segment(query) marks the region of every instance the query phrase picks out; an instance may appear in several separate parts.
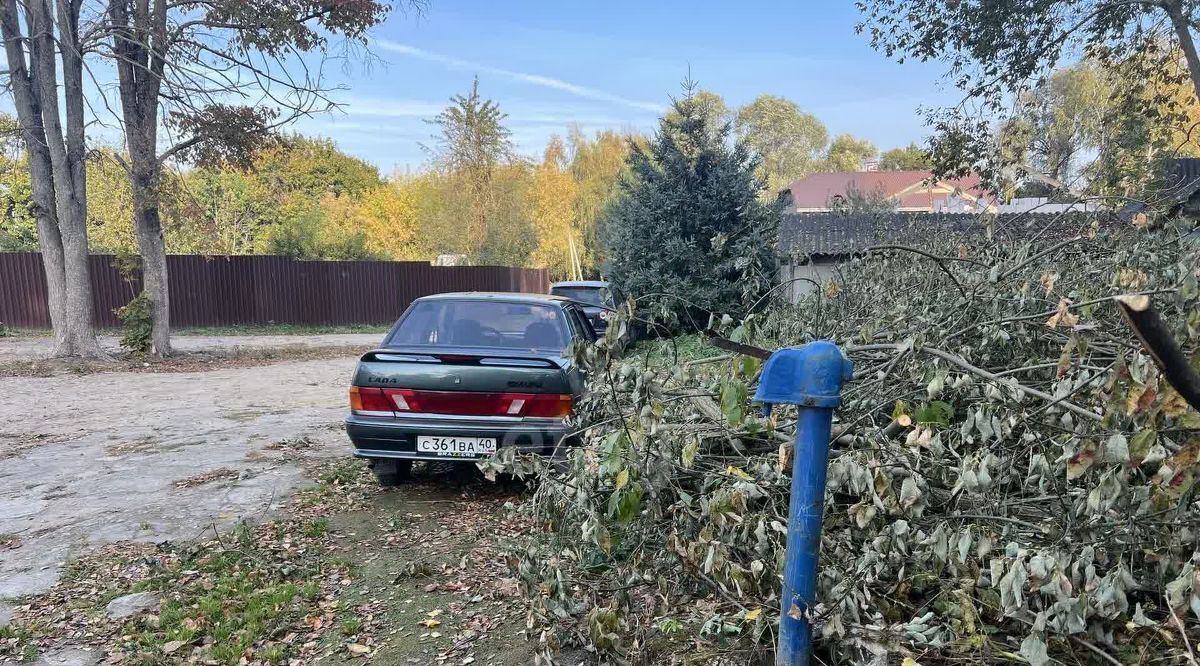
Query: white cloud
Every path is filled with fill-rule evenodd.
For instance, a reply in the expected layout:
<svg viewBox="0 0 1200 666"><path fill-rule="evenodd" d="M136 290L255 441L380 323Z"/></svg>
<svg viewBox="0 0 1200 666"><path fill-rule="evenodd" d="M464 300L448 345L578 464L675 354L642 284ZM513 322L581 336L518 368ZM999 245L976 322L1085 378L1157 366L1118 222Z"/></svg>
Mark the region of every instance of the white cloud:
<svg viewBox="0 0 1200 666"><path fill-rule="evenodd" d="M579 85L558 79L531 73L519 72L491 66L425 50L384 39L376 39L375 44L381 49L432 62L440 63L452 68L491 74L542 87L558 90L578 97L616 104L645 111L660 113L666 108L658 103L635 100L592 88Z"/></svg>

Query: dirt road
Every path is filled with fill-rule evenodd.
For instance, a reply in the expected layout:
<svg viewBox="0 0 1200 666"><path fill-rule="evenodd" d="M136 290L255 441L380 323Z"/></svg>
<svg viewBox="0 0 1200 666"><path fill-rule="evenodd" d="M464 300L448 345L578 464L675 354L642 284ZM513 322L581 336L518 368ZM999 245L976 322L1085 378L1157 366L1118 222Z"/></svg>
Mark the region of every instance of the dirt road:
<svg viewBox="0 0 1200 666"><path fill-rule="evenodd" d="M352 351L342 358L190 373L102 373L82 376L0 377L0 599L42 591L52 586L69 555L85 545L123 540L156 541L193 538L215 524L222 528L241 517L254 517L278 509L285 495L303 479L292 447L278 448L278 442L300 442L306 456L346 455L347 445L339 423L344 412L346 386L356 358Z"/></svg>
<svg viewBox="0 0 1200 666"><path fill-rule="evenodd" d="M358 354L353 347L342 353L322 335L316 344L334 355L308 360L261 360L204 370L58 372L50 376L0 376L0 664L14 658L48 666L90 666L137 653L137 663L245 663L246 649L262 651L251 663L360 663L368 651L374 664L455 663L506 666L531 663L534 644L526 640L521 598L496 539L528 524L512 512L524 491L520 485L495 486L457 465L422 469L418 482L395 489L379 489L363 463L350 460L343 428L347 384ZM262 536L261 549L244 557L264 568L229 575L218 586L198 577L209 557L229 557L224 544L248 533ZM106 605L115 598L143 590L152 583L162 606L147 611L155 619L110 617ZM247 610L230 618L243 631L221 633L203 624L208 603ZM257 587L246 582L281 570L293 572L270 590L291 600L259 606ZM270 557L315 557L312 568L273 565ZM295 655L283 662L269 655Z"/></svg>

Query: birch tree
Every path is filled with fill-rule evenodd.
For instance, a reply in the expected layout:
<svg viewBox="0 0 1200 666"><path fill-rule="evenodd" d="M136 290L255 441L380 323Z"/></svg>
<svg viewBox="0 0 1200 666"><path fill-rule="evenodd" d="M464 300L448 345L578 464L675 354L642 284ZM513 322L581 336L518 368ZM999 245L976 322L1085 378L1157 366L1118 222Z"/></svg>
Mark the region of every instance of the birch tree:
<svg viewBox="0 0 1200 666"><path fill-rule="evenodd" d="M4 0L0 5L0 35L3 39L8 68L6 82L16 113L26 150L31 177L31 195L47 285L47 304L54 336L53 356L103 357L95 334L86 224L86 193L84 79L85 44L81 31L82 0Z"/></svg>

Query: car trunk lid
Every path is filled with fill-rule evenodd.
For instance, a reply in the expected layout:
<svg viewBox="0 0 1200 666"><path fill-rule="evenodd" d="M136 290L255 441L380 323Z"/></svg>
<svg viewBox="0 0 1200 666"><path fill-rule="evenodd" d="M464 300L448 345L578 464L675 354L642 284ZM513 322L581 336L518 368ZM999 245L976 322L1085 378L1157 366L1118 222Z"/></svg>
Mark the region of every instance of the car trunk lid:
<svg viewBox="0 0 1200 666"><path fill-rule="evenodd" d="M558 359L530 352L494 349L398 349L390 348L367 352L360 360L351 391L352 409L358 413L380 415L406 413L424 413L473 416L530 416L553 417L565 416L571 410L571 388Z"/></svg>

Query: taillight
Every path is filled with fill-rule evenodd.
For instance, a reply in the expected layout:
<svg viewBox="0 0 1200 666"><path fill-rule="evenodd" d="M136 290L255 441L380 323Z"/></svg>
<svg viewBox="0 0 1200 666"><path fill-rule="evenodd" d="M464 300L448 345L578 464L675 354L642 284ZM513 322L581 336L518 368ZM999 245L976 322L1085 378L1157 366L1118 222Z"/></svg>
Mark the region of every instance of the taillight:
<svg viewBox="0 0 1200 666"><path fill-rule="evenodd" d="M572 397L568 395L546 394L534 394L528 399L525 406L525 415L539 417L564 417L570 414L572 409Z"/></svg>
<svg viewBox="0 0 1200 666"><path fill-rule="evenodd" d="M351 386L349 393L351 410L357 412L393 412L394 408L382 389L378 388Z"/></svg>
<svg viewBox="0 0 1200 666"><path fill-rule="evenodd" d="M440 391L389 388L385 389L361 389L360 398L364 411L391 411L409 413L428 413L471 416L509 416L562 417L570 414L572 407L572 397L566 394L540 394ZM384 400L375 407L368 407L366 391L377 391L381 394L371 400ZM352 392L352 409L355 402Z"/></svg>

